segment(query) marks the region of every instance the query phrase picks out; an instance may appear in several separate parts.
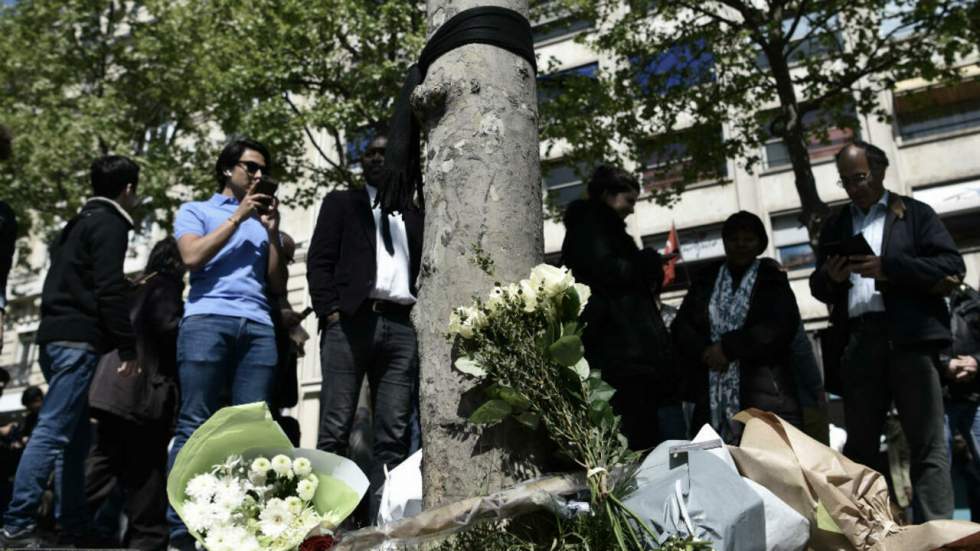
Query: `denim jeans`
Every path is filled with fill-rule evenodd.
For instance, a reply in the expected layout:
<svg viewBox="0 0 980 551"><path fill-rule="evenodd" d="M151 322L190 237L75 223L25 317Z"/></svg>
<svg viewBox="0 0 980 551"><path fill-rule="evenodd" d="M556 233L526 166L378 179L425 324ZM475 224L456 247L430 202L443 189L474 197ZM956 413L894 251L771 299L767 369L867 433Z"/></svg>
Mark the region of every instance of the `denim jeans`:
<svg viewBox="0 0 980 551"><path fill-rule="evenodd" d="M168 473L182 447L197 428L222 407L271 400L277 365L277 353L273 327L243 318L218 315L196 315L183 319L179 331L177 349L178 374L181 391L181 402L174 439L168 461ZM186 537L187 530L174 510L168 506L167 516L171 538Z"/></svg>
<svg viewBox="0 0 980 551"><path fill-rule="evenodd" d="M63 462L63 470L56 489L58 519L64 532L76 534L84 531L88 523L84 485L84 469L90 441L88 390L100 355L85 349L48 344L42 347L40 357L41 369L49 388L39 415L39 419L21 459L16 474L11 502L4 516L4 525L11 530L21 530L34 527L36 514L43 493L60 457Z"/></svg>
<svg viewBox="0 0 980 551"><path fill-rule="evenodd" d="M320 423L317 448L341 455L348 454L350 432L363 379L367 375L371 391L371 403L373 412L374 460L370 469L369 518L372 523L377 515L384 478L384 466L391 470L409 456L412 427L413 395L418 390L418 346L415 330L406 314L381 314L362 310L357 315L329 324L323 331L321 342L322 384L320 398Z"/></svg>
<svg viewBox="0 0 980 551"><path fill-rule="evenodd" d="M967 497L971 512L971 521L976 522L980 521L980 417L977 403L964 400L949 400L945 403L946 423L946 436L950 460L953 464L953 454L952 447L954 434L959 433L965 441L972 460L969 464L956 464L967 483Z"/></svg>

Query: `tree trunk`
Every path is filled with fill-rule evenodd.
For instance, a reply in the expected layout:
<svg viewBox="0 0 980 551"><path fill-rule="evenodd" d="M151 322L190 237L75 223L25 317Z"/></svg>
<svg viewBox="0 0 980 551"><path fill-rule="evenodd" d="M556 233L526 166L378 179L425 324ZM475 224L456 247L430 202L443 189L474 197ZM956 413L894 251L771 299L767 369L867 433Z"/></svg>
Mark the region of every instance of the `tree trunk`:
<svg viewBox="0 0 980 551"><path fill-rule="evenodd" d="M782 126L780 134L788 151L795 178L795 184L801 203L801 212L799 220L807 227L811 244L816 249L820 228L830 211L829 207L819 196L813 174L807 145L808 141L787 61L782 54L782 47L777 44L772 46L772 51L766 51L775 81L780 102L780 119Z"/></svg>
<svg viewBox="0 0 980 551"><path fill-rule="evenodd" d="M413 104L425 123L425 232L418 305L414 319L419 334L421 367L421 411L425 456L422 468L427 508L476 495L483 495L537 474L535 454L528 448L535 439L516 423L507 422L486 431L467 423L466 418L480 402L471 383L452 369L452 343L445 338L451 309L488 292L495 281L505 282L527 277L530 268L543 259L543 229L534 69L528 62L510 52L488 45L467 45L440 57L430 68L423 84L414 93ZM458 12L481 5L497 5L528 14L528 0L428 0L429 35ZM487 270L487 260L492 261L493 270Z"/></svg>

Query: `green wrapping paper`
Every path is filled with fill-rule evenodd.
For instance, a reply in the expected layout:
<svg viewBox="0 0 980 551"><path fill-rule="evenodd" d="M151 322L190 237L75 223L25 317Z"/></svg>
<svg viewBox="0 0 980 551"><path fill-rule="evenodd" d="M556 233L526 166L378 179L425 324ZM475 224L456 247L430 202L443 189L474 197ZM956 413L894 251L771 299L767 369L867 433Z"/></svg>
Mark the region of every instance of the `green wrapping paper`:
<svg viewBox="0 0 980 551"><path fill-rule="evenodd" d="M311 461L313 472L320 481L312 502L319 513L334 527L340 524L356 507L367 490L369 483L363 472L350 460L327 452L292 447L291 443L272 416L264 402L222 408L194 432L178 454L167 480L167 494L170 503L184 522L185 487L194 476L211 471L214 466L223 463L231 455L241 455L248 461L260 454L271 459L274 455L282 454L291 458L306 457ZM195 538L200 539L200 535L192 532Z"/></svg>

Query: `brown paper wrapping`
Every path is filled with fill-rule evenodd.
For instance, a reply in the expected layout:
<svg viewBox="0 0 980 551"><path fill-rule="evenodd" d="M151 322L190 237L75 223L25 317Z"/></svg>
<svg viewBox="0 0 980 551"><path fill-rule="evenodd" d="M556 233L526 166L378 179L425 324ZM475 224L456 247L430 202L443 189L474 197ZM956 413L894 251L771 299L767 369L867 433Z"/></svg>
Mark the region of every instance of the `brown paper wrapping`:
<svg viewBox="0 0 980 551"><path fill-rule="evenodd" d="M905 551L931 551L980 532L980 525L961 521L935 521L915 526L899 526L890 512L887 482L881 474L863 465L853 462L834 450L814 440L773 414L750 408L734 417L746 425L739 447L729 447L733 457L742 474L766 487L809 520L811 525L811 539L809 547L814 550Z"/></svg>

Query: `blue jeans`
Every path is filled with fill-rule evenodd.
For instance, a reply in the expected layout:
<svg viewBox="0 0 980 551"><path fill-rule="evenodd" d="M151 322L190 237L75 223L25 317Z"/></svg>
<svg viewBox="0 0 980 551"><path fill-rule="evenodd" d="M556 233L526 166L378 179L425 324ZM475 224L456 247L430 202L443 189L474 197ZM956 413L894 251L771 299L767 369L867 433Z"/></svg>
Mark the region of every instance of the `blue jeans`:
<svg viewBox="0 0 980 551"><path fill-rule="evenodd" d="M4 525L11 530L29 529L35 527L35 517L43 493L59 459L63 460L63 470L56 487L58 519L65 533L80 533L84 531L88 521L84 488L84 469L90 441L88 390L100 355L84 349L47 344L42 347L40 357L41 369L49 388L39 415L39 419L21 459L16 474L12 498L4 518Z"/></svg>
<svg viewBox="0 0 980 551"><path fill-rule="evenodd" d="M980 476L980 417L977 403L964 400L947 400L945 404L946 435L951 465L953 461L952 443L954 434L958 433L962 436L966 443L972 459L971 463L967 465L957 465L966 481L967 491L967 497L971 512L971 521L976 522L980 521Z"/></svg>
<svg viewBox="0 0 980 551"><path fill-rule="evenodd" d="M178 374L181 391L181 402L173 444L168 461L168 473L182 447L197 428L222 407L271 400L277 362L276 342L273 327L243 318L218 315L196 315L184 319L179 330L177 349ZM171 538L187 537L187 530L174 510L168 506L167 516Z"/></svg>

